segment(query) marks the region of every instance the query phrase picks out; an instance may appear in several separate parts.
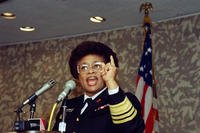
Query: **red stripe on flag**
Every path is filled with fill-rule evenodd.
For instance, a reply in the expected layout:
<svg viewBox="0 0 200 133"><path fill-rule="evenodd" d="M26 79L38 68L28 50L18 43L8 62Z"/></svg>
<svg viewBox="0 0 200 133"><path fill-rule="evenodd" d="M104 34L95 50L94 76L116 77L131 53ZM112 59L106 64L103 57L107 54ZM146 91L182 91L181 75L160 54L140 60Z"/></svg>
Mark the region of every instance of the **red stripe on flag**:
<svg viewBox="0 0 200 133"><path fill-rule="evenodd" d="M155 120L159 121L158 110L154 108L153 107Z"/></svg>
<svg viewBox="0 0 200 133"><path fill-rule="evenodd" d="M142 109L142 116L144 116L145 104L145 99L148 86L145 84L144 89L143 87L144 92L143 90L143 95L141 100L141 104L143 108Z"/></svg>
<svg viewBox="0 0 200 133"><path fill-rule="evenodd" d="M148 116L145 127L145 133L152 133L154 124L154 114L153 116L154 112L154 111L152 107L151 107L150 111L148 115Z"/></svg>
<svg viewBox="0 0 200 133"><path fill-rule="evenodd" d="M140 79L140 77L141 76L137 75L136 80L136 89L138 87L138 83Z"/></svg>

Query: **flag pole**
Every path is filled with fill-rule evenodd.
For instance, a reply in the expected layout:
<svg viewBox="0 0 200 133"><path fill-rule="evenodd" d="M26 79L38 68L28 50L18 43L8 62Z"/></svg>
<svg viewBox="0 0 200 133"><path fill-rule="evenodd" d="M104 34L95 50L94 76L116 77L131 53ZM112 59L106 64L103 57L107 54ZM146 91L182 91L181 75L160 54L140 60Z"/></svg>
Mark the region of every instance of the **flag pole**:
<svg viewBox="0 0 200 133"><path fill-rule="evenodd" d="M151 25L149 27L151 28L152 23L151 19L149 15L149 12L153 10L153 6L152 3L148 2L145 3L142 3L140 7L140 12L144 11L143 25L144 31L144 37L146 37L147 32L148 28L147 30L148 27L144 26L147 24ZM155 73L154 66L153 51L153 45L152 47L152 80L153 96L155 98L157 98L156 86ZM150 31L151 33L151 29L149 29ZM144 46L144 43L143 44Z"/></svg>

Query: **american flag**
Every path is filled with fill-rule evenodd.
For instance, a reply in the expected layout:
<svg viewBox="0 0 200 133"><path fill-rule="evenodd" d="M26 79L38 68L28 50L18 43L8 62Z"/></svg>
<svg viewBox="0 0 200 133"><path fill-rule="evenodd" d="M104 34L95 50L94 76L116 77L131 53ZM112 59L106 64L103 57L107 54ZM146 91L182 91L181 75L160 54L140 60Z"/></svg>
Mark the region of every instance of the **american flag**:
<svg viewBox="0 0 200 133"><path fill-rule="evenodd" d="M145 32L145 38L144 43L143 52L141 60L139 70L138 68L138 73L136 81L136 90L135 94L139 100L141 104L142 108L142 113L145 124L145 133L155 133L159 132L158 129L158 112L157 107L155 103L156 98L157 98L155 94L156 94L155 85L153 82L154 76L152 66L152 43L150 33L151 35L151 27L150 23L146 23L144 24Z"/></svg>

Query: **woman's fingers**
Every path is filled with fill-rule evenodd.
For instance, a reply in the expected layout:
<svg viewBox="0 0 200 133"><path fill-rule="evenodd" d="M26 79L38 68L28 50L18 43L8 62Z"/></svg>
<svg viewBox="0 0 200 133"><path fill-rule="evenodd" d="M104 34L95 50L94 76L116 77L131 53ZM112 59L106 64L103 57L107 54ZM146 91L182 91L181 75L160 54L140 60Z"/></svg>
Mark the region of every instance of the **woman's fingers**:
<svg viewBox="0 0 200 133"><path fill-rule="evenodd" d="M111 65L111 66L115 67L115 63L112 55L110 57L111 63L110 61Z"/></svg>

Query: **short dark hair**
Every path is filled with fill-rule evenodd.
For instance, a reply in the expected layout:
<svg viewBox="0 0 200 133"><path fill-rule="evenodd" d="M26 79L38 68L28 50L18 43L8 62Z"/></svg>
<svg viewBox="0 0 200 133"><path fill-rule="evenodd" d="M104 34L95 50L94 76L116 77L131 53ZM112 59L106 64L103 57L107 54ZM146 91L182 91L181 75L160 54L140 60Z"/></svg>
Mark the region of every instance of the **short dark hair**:
<svg viewBox="0 0 200 133"><path fill-rule="evenodd" d="M106 63L110 62L110 58L111 54L113 56L116 67L118 67L118 60L115 52L110 48L106 45L100 42L90 41L85 41L81 43L71 52L70 60L69 58L69 63L70 71L73 77L76 79L78 78L77 65L78 61L85 56L91 54L102 56L105 61L105 63Z"/></svg>

